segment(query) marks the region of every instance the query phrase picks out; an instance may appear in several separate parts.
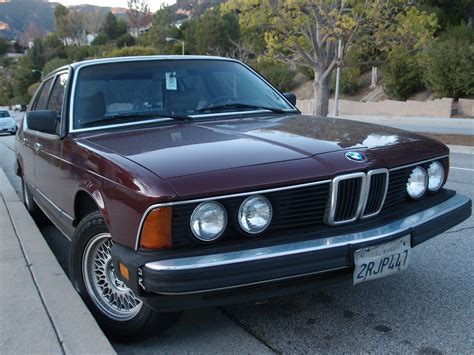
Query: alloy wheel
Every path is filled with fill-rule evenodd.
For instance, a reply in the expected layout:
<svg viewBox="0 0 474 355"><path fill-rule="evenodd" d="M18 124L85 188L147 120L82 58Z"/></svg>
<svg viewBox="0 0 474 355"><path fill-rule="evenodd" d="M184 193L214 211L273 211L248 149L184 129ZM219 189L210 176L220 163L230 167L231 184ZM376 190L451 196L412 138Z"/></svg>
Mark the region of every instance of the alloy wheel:
<svg viewBox="0 0 474 355"><path fill-rule="evenodd" d="M111 257L111 249L113 242L109 233L101 233L91 238L85 248L82 260L82 271L86 288L94 304L109 318L120 321L126 321L132 319L140 310L143 304L134 294L132 290L125 285L116 275L116 270Z"/></svg>

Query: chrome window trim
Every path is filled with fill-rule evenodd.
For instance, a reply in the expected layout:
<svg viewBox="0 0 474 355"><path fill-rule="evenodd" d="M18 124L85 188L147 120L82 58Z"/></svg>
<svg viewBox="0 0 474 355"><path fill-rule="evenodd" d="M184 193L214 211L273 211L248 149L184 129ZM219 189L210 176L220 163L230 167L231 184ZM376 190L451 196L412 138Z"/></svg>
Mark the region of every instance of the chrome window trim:
<svg viewBox="0 0 474 355"><path fill-rule="evenodd" d="M197 270L202 269L203 273L207 267L208 268L226 265L235 265L246 262L262 260L285 256L297 255L314 251L331 249L343 246L359 244L383 239L392 236L405 234L410 234L411 229L437 219L441 216L447 214L465 204L469 202L469 198L462 195L456 195L439 204L422 211L396 220L378 227L359 232L344 234L325 238L315 239L284 244L273 245L266 247L228 252L208 255L194 256L149 262L144 267L150 270L157 271L168 271Z"/></svg>
<svg viewBox="0 0 474 355"><path fill-rule="evenodd" d="M370 170L367 174L367 195L364 201L361 214L360 219L364 219L372 217L378 215L382 209L384 205L388 189L389 183L389 170L385 168L381 168L381 169ZM373 175L377 175L380 174L386 174L386 182L383 196L382 201L379 208L376 212L369 214L364 214L366 206L367 206L368 198L370 193L370 189L371 179Z"/></svg>
<svg viewBox="0 0 474 355"><path fill-rule="evenodd" d="M449 157L449 154L445 155L444 155L421 161L393 168L389 169L389 172L395 171L413 166L430 162L441 159Z"/></svg>
<svg viewBox="0 0 474 355"><path fill-rule="evenodd" d="M352 222L358 219L362 211L362 206L367 197L367 178L366 174L362 172L357 172L359 173L354 173L336 176L332 181L330 189L330 196L324 218L325 223L332 225L338 225ZM362 178L361 189L357 203L358 205L356 212L353 218L347 220L341 221L334 221L334 217L336 210L339 183L342 181L355 178Z"/></svg>
<svg viewBox="0 0 474 355"><path fill-rule="evenodd" d="M108 58L96 60L85 61L73 67L73 77L71 89L71 94L69 100L69 120L68 129L69 133L77 133L98 130L106 128L114 128L123 127L140 124L173 120L172 118L160 118L153 120L148 120L126 123L85 128L74 128L74 102L78 77L81 69L93 66L114 63L153 61L180 60L214 60L234 62L243 66L250 71L266 84L279 97L292 109L285 109L289 112L300 113L298 109L288 101L284 95L278 91L275 87L259 74L247 65L237 60L229 58L201 56L143 56L131 58L130 57L114 58ZM244 114L264 112L272 112L268 110L255 110L251 111L245 111L225 113L220 113L196 115L192 115L189 117L212 117Z"/></svg>
<svg viewBox="0 0 474 355"><path fill-rule="evenodd" d="M144 222L148 214L154 209L162 207L170 207L178 205L188 204L193 203L200 203L208 201L215 201L229 198L263 194L268 193L283 191L306 187L319 185L329 183L332 181L330 180L324 180L320 181L289 186L269 189L240 193L217 196L197 199L181 201L170 202L154 204L148 207L144 213L141 219L137 233L136 241L135 246L135 250L139 249L140 236Z"/></svg>
<svg viewBox="0 0 474 355"><path fill-rule="evenodd" d="M70 133L76 133L92 131L103 129L111 129L115 128L131 126L136 125L140 125L144 123L153 123L160 122L173 121L173 119L171 118L160 118L154 119L137 121L133 122L116 124L107 125L84 128L69 130Z"/></svg>

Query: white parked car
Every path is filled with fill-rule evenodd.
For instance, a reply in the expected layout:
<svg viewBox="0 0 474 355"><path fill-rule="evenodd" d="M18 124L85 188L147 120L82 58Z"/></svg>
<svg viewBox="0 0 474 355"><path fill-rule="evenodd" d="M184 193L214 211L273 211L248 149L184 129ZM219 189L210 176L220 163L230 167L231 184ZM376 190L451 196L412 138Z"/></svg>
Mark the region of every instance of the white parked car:
<svg viewBox="0 0 474 355"><path fill-rule="evenodd" d="M9 111L5 110L0 110L0 133L7 132L13 135L15 135L17 131L17 127L15 119L10 115Z"/></svg>

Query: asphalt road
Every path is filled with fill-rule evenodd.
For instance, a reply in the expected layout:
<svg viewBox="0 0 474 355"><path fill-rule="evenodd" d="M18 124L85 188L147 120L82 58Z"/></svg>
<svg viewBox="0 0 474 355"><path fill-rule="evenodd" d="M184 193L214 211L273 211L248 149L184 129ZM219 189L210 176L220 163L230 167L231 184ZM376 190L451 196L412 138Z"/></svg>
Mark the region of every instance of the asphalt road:
<svg viewBox="0 0 474 355"><path fill-rule="evenodd" d="M318 353L405 352L425 354L458 353L472 353L474 349L474 329L471 322L474 317L474 245L472 237L474 232L474 216L462 224L414 249L410 267L403 273L355 286L347 283L326 287L295 295L269 300L265 302L185 312L181 320L160 337L156 336L140 343L129 345L112 343L119 353L193 352L200 353ZM451 154L451 174L446 186L474 199L474 155ZM14 136L0 136L0 164L19 194L21 190L20 181L12 172ZM66 239L52 225L40 229L63 267L67 270L66 259L69 245Z"/></svg>

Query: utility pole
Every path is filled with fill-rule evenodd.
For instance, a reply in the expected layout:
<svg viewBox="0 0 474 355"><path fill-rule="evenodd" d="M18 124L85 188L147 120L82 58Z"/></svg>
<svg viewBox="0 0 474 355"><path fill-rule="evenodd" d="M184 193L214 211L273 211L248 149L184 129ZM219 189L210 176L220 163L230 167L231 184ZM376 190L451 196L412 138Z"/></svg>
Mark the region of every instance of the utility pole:
<svg viewBox="0 0 474 355"><path fill-rule="evenodd" d="M338 108L339 102L339 95L340 77L340 73L341 69L339 63L336 69L336 78L335 97L333 115L334 116L338 116L339 114L339 106ZM342 42L340 38L338 42L337 58L339 62L340 63L342 55Z"/></svg>

